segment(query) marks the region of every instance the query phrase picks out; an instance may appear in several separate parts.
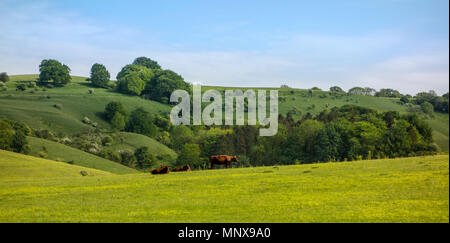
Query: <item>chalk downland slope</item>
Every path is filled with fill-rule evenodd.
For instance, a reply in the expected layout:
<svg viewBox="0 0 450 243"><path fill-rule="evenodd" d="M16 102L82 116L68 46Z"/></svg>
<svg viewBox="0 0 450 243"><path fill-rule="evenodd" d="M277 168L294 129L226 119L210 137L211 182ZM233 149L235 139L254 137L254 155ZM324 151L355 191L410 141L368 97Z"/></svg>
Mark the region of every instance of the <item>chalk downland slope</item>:
<svg viewBox="0 0 450 243"><path fill-rule="evenodd" d="M109 172L116 174L123 174L138 173L138 171L136 170L120 164L94 155L59 143L39 138L31 137L27 137L32 149L30 154L39 158L39 152L43 152L43 147L45 147L47 151L47 158L53 160L61 161L61 163L72 163L75 165L91 168L104 171Z"/></svg>

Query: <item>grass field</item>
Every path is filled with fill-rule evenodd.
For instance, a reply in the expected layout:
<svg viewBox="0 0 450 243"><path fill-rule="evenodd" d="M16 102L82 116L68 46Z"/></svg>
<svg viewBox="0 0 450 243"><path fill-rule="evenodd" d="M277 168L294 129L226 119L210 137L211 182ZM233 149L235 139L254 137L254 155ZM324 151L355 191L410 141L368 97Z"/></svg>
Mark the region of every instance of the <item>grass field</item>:
<svg viewBox="0 0 450 243"><path fill-rule="evenodd" d="M212 170L154 176L149 174L109 175L104 172L83 177L77 175L79 168L59 162L53 162L4 151L0 151L0 222L444 222L449 223L449 159L448 155L399 159L287 166ZM56 171L62 166L67 167L67 177Z"/></svg>

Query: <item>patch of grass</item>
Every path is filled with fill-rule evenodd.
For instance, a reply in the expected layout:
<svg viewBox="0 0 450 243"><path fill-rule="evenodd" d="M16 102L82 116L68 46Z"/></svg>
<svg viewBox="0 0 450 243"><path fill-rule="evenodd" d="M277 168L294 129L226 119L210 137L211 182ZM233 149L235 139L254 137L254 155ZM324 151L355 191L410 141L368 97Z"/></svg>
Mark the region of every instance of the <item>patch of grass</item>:
<svg viewBox="0 0 450 243"><path fill-rule="evenodd" d="M186 173L172 173L165 176L155 176L148 173L144 174L101 176L80 176L81 169L73 170L67 178L35 176L35 172L24 168L20 160L13 161L2 153L0 157L0 222L444 222L449 223L449 155L411 158L321 164L320 169L311 173L303 174L312 165L276 166L280 169L275 173L263 173L268 168L262 167L197 171ZM31 161L24 162L30 166L38 158L26 157ZM40 165L36 165L38 172L43 173ZM60 166L71 166L66 164L53 162ZM428 166L418 165L423 160Z"/></svg>
<svg viewBox="0 0 450 243"><path fill-rule="evenodd" d="M152 154L159 155L168 155L174 159L178 158L176 152L164 145L153 139L143 135L134 133L121 132L114 136L114 142L108 148L116 151L123 150L129 150L133 151L140 147L144 146L149 148L149 150Z"/></svg>
<svg viewBox="0 0 450 243"><path fill-rule="evenodd" d="M42 181L49 179L62 178L62 180L69 180L77 177L81 177L80 171L84 171L90 175L88 176L96 176L112 175L111 173L99 170L92 169L63 163L34 157L25 155L2 150L0 150L0 180L5 183L13 181L27 180ZM7 190L9 187L2 183L1 190ZM3 194L1 197L3 201Z"/></svg>

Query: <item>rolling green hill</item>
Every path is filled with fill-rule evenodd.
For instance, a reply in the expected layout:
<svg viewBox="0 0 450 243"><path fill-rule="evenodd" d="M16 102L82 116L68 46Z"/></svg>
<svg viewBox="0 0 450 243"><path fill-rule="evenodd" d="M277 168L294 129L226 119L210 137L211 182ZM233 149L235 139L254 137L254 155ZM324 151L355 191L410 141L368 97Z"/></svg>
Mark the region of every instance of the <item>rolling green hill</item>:
<svg viewBox="0 0 450 243"><path fill-rule="evenodd" d="M65 162L70 162L76 165L100 170L110 172L116 174L123 174L138 173L138 171L120 164L91 154L59 143L43 139L32 137L28 137L29 142L32 148L31 155L38 157L39 156L39 152L43 151L43 147L45 147L48 155L48 159L60 161Z"/></svg>
<svg viewBox="0 0 450 243"><path fill-rule="evenodd" d="M61 163L0 151L0 222L438 222L449 223L449 155L381 160L269 167L211 170L154 175L147 173L123 175L84 177L78 176L79 168ZM53 177L61 175L60 168L67 172L67 177Z"/></svg>
<svg viewBox="0 0 450 243"><path fill-rule="evenodd" d="M157 155L167 155L176 160L177 155L176 152L164 145L151 138L144 135L132 133L124 132L120 132L119 134L124 141L123 142L117 141L107 148L117 151L127 149L133 151L138 148L143 146L148 147L151 153Z"/></svg>
<svg viewBox="0 0 450 243"><path fill-rule="evenodd" d="M397 111L401 113L405 113L409 111L407 106L398 104L399 98L393 98L377 97L371 96L355 95L345 96L337 98L329 95L329 92L321 91L313 91L313 96L309 97L307 90L286 88L276 88L279 92L279 113L286 115L289 111L296 110L296 113L293 114L294 119L299 119L308 112L313 115L317 115L326 108L338 107L350 104L374 109L380 112L387 111ZM437 113L436 111L434 118L429 118L425 119L433 129L433 133L435 141L443 151L449 151L449 114ZM213 89L217 90L223 94L224 90L235 89L228 87L206 86L202 86L202 90L206 90ZM241 88L242 90L253 89L253 90L262 89L267 90L273 88Z"/></svg>
<svg viewBox="0 0 450 243"><path fill-rule="evenodd" d="M0 177L3 182L27 180L31 180L40 181L48 179L61 178L64 180L71 178L82 177L80 171L86 171L89 176L95 176L112 175L111 173L75 165L70 165L65 163L48 160L25 155L2 150L0 150ZM3 185L2 189L12 188L10 187L4 187Z"/></svg>
<svg viewBox="0 0 450 243"><path fill-rule="evenodd" d="M86 117L97 123L99 128L109 128L109 124L102 119L102 112L106 104L111 101L120 101L129 111L140 106L151 113L166 112L170 111L170 106L154 101L142 99L138 97L125 95L105 89L94 88L94 94L88 94L88 90L92 88L85 78L74 76L71 84L66 87L34 91L30 89L23 91L15 91L15 84L22 82L35 80L39 75L16 75L11 77L11 81L7 83L8 91L0 91L0 118L3 117L24 122L34 128L46 128L56 132L62 132L68 134L72 134L80 132L91 126L83 123L82 119ZM385 111L392 110L404 113L408 111L407 106L398 104L398 99L355 95L345 96L338 98L330 96L325 91L314 91L313 96L309 97L307 90L279 88L279 113L286 114L291 110L296 110L293 116L297 119L309 112L314 115L328 107L340 106L348 104L352 104L375 109L379 111ZM433 129L434 139L443 151L449 151L449 114L435 113L435 117L427 120ZM143 137L132 135L127 135L127 141L119 145L114 145L115 149L134 148L139 145L138 141L142 141ZM229 88L225 87L203 86L203 90L212 89L222 91ZM164 145L156 146L154 142L147 139L147 143L158 151ZM54 107L58 105L60 109Z"/></svg>
<svg viewBox="0 0 450 243"><path fill-rule="evenodd" d="M33 89L29 88L25 91L16 91L15 88L16 83L35 80L39 75L19 75L17 76L11 76L10 82L7 82L8 91L0 92L0 118L3 117L24 122L32 128L45 128L57 132L63 132L67 134L74 134L82 131L90 126L83 123L82 118L87 117L94 122L98 123L99 128L105 127L109 129L109 124L102 119L102 112L104 111L106 104L112 101L119 101L130 111L138 107L142 107L146 110L152 113L165 112L170 111L170 107L161 103L156 102L122 94L106 89L91 87L89 82L84 81L85 78L75 76L70 84L61 88L53 88L39 89L39 91L32 91ZM94 90L94 94L88 94L88 90L92 88ZM57 104L62 108L60 109L53 107Z"/></svg>

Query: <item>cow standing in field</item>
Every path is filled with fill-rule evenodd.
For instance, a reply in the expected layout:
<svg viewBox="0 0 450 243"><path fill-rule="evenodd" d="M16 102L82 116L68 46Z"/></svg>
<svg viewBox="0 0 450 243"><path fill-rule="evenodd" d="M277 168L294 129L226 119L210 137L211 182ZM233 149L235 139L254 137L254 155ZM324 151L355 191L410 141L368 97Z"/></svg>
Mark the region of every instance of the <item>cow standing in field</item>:
<svg viewBox="0 0 450 243"><path fill-rule="evenodd" d="M168 166L164 166L162 164L160 168L157 168L151 171L152 174L168 174L170 171L170 167Z"/></svg>
<svg viewBox="0 0 450 243"><path fill-rule="evenodd" d="M214 166L214 164L225 164L226 168L228 168L231 164L233 162L239 162L239 159L238 161L237 156L221 155L212 155L214 156L210 156L210 160L211 168L212 170Z"/></svg>
<svg viewBox="0 0 450 243"><path fill-rule="evenodd" d="M184 171L189 172L191 171L191 169L189 165L184 165L186 166L181 166L175 167L173 170L172 168L172 172L180 172Z"/></svg>

